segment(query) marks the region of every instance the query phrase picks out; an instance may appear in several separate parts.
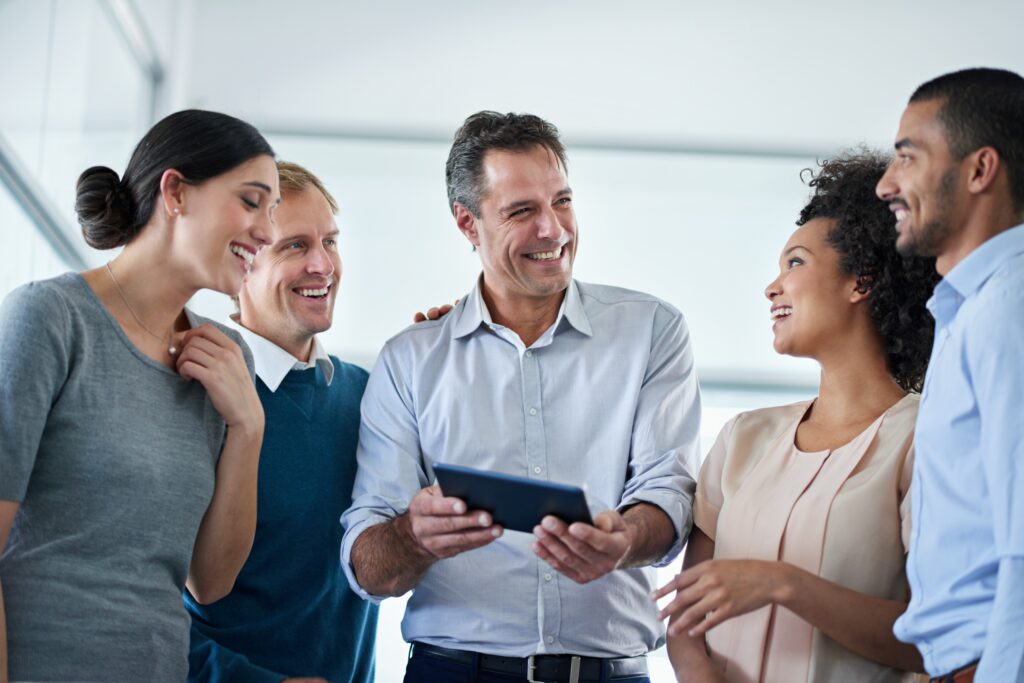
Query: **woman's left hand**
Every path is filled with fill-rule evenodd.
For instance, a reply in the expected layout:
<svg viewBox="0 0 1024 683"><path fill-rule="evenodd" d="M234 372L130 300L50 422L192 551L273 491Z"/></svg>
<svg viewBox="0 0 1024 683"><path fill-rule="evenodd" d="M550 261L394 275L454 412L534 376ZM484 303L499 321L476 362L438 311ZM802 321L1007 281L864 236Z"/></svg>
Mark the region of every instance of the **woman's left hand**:
<svg viewBox="0 0 1024 683"><path fill-rule="evenodd" d="M249 373L242 351L237 343L214 326L208 323L189 330L175 340L180 352L176 360L176 367L181 377L197 380L204 386L214 407L228 426L256 431L262 431L263 410L252 378Z"/></svg>
<svg viewBox="0 0 1024 683"><path fill-rule="evenodd" d="M753 560L707 560L681 573L652 595L655 600L661 598L676 590L678 595L661 610L659 618L672 617L668 634L676 635L688 630L690 637L703 636L707 631L729 619L758 609L769 604L781 602L787 589L790 565L780 562Z"/></svg>

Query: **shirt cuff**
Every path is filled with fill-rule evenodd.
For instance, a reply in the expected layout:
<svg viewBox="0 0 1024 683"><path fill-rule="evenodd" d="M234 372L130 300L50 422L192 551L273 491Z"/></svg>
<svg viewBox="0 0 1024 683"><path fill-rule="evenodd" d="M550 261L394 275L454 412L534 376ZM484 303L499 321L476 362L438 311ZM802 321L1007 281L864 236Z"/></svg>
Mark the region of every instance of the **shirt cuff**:
<svg viewBox="0 0 1024 683"><path fill-rule="evenodd" d="M343 536L341 548L341 564L351 589L363 599L373 604L380 604L387 596L372 594L364 590L358 582L351 564L351 556L352 548L360 535L370 527L391 521L390 517L377 513L367 512L354 519L346 520L349 524Z"/></svg>
<svg viewBox="0 0 1024 683"><path fill-rule="evenodd" d="M676 492L660 491L639 491L621 502L616 509L621 513L627 508L642 503L646 503L656 506L667 515L672 524L675 536L672 543L664 555L658 560L649 566L662 567L669 565L680 553L689 534L692 524L692 507L685 505L686 497Z"/></svg>

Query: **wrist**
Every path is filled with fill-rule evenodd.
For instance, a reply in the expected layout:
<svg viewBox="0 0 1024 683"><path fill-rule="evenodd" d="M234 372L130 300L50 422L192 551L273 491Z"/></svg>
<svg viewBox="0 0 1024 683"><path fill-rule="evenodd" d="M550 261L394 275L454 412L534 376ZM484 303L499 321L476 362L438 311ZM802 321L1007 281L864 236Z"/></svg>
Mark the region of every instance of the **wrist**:
<svg viewBox="0 0 1024 683"><path fill-rule="evenodd" d="M771 592L771 598L774 603L788 608L792 606L794 599L798 592L797 584L799 579L798 572L795 567L785 562L771 562L771 574L773 578L773 588Z"/></svg>
<svg viewBox="0 0 1024 683"><path fill-rule="evenodd" d="M261 443L264 432L265 422L264 414L261 406L256 410L251 412L243 417L236 420L229 421L225 421L229 434L234 434L241 438Z"/></svg>
<svg viewBox="0 0 1024 683"><path fill-rule="evenodd" d="M412 529L412 524L409 512L406 512L394 518L393 525L394 530L400 541L410 554L418 558L432 562L436 559L418 539Z"/></svg>

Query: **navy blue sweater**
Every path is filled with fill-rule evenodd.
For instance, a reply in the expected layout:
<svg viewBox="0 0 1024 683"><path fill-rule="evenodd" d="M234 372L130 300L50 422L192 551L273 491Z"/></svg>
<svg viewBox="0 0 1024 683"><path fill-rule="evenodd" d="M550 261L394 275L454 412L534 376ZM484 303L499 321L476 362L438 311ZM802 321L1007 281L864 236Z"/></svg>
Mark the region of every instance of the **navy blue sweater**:
<svg viewBox="0 0 1024 683"><path fill-rule="evenodd" d="M320 368L289 372L275 393L257 378L257 389L265 411L266 424L258 475L257 526L252 550L230 595L210 605L198 605L186 592L185 603L193 618L189 681L207 683L276 683L288 677L319 676L333 683L371 683L374 673L374 649L377 609L351 592L340 564L341 514L350 506L355 470L361 399L368 376L364 370L331 357L336 372L329 387Z"/></svg>

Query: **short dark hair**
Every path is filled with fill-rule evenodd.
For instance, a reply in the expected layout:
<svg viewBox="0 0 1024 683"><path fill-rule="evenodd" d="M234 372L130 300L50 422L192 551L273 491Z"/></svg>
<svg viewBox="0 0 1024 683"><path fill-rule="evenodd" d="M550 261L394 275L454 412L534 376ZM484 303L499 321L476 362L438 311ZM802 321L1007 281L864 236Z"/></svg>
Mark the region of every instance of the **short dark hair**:
<svg viewBox="0 0 1024 683"><path fill-rule="evenodd" d="M971 68L942 75L919 86L910 99L910 103L933 100L943 101L938 116L945 130L951 154L957 161L983 146L991 146L997 151L1007 172L1014 209L1019 213L1024 211L1024 79L1018 74L1007 70L988 68Z"/></svg>
<svg viewBox="0 0 1024 683"><path fill-rule="evenodd" d="M453 213L455 202L462 204L475 216L479 216L481 198L485 191L483 184L483 163L486 153L491 150L527 151L539 145L555 154L563 168L567 168L565 149L560 140L557 127L535 115L510 113L505 114L484 110L469 116L457 131L446 164L446 177L449 206Z"/></svg>
<svg viewBox="0 0 1024 683"><path fill-rule="evenodd" d="M823 162L817 172L807 169L813 194L797 220L798 227L816 218L833 219L835 223L828 232L827 242L839 253L842 271L857 277L858 291L869 293L870 317L883 341L888 370L898 384L906 391L920 391L930 355L934 332L934 321L925 304L939 278L935 270L935 258L906 258L897 252L891 212L885 203L878 200L875 188L885 172L890 160L887 156L864 148L841 153L837 158Z"/></svg>
<svg viewBox="0 0 1024 683"><path fill-rule="evenodd" d="M90 167L78 178L75 208L85 241L96 249L109 249L131 242L149 220L153 213L163 173L168 169L177 169L189 184L197 184L228 171L249 160L262 155L275 156L271 146L252 125L226 114L192 109L173 113L155 124L137 145L122 178L112 169L102 166Z"/></svg>

